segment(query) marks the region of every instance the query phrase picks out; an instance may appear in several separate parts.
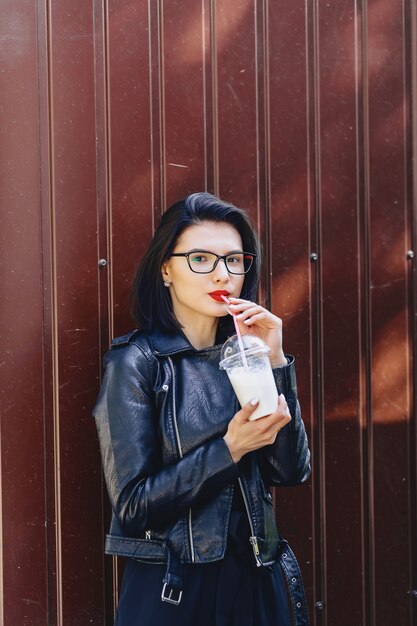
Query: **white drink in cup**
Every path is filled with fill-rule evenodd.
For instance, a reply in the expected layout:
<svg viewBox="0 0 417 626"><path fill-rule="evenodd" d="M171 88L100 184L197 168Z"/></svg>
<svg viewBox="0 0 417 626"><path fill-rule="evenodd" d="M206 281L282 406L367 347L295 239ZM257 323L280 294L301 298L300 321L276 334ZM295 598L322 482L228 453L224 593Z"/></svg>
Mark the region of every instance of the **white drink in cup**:
<svg viewBox="0 0 417 626"><path fill-rule="evenodd" d="M276 410L278 401L278 394L268 355L270 349L262 340L255 336L246 334L241 336L241 346L237 335L230 337L222 347L221 355L220 368L226 370L241 407L254 398L259 398L259 405L249 419L254 420L272 413ZM241 351L242 346L244 350L244 357Z"/></svg>

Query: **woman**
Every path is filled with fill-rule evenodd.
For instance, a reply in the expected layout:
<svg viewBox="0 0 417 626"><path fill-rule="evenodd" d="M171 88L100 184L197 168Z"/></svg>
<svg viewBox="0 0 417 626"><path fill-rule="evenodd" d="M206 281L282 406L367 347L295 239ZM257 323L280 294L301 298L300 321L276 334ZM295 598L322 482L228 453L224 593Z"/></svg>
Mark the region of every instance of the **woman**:
<svg viewBox="0 0 417 626"><path fill-rule="evenodd" d="M270 485L297 485L310 476L309 450L297 400L294 359L283 354L281 320L251 300L255 299L260 262L258 241L246 212L207 193L194 193L171 207L165 214L136 273L132 294L132 309L139 329L114 341L105 359L105 375L94 413L99 434L105 478L113 510L111 529L106 541L106 553L128 557L115 620L116 626L276 626L303 625L308 623L301 578L294 555L276 530ZM256 397L240 409L226 373L219 369L221 344L234 332L231 311L237 318L241 331L259 336L270 348L270 358L279 395L276 412L253 422L248 419L259 403Z"/></svg>

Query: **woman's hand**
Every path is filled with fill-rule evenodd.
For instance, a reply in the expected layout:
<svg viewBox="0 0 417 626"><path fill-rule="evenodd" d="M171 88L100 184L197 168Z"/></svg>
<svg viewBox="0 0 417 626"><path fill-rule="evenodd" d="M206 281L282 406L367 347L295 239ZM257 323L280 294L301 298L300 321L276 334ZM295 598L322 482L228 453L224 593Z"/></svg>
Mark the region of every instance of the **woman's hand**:
<svg viewBox="0 0 417 626"><path fill-rule="evenodd" d="M228 447L234 462L236 463L247 453L263 447L267 445L273 444L280 430L291 421L291 415L284 395L280 394L278 398L278 404L275 412L269 415L250 422L249 418L258 405L259 401L255 399L246 404L241 410L236 413L230 422L224 440Z"/></svg>
<svg viewBox="0 0 417 626"><path fill-rule="evenodd" d="M270 347L271 351L269 355L272 367L278 367L288 364L283 352L282 343L282 320L258 304L242 299L230 297L230 311L235 315L240 329L242 333L253 334L262 339L266 345Z"/></svg>

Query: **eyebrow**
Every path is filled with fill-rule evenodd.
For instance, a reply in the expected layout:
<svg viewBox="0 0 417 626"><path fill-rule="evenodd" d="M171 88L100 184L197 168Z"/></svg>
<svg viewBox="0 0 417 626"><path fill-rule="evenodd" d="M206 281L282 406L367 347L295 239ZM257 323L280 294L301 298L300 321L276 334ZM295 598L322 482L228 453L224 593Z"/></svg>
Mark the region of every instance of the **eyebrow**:
<svg viewBox="0 0 417 626"><path fill-rule="evenodd" d="M186 253L189 254L195 252L205 252L213 254L218 254L214 252L213 251L200 248L194 248L190 250ZM243 252L244 251L240 249L238 250L233 250L229 252L228 252L224 255L220 255L218 256L223 256L233 254L242 254Z"/></svg>

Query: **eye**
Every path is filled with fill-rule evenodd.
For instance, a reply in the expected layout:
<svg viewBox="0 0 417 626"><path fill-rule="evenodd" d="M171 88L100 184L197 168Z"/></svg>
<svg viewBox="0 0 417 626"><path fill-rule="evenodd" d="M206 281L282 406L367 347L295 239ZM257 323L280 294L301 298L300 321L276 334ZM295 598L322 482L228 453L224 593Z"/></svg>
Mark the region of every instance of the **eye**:
<svg viewBox="0 0 417 626"><path fill-rule="evenodd" d="M242 262L242 255L233 255L227 257L227 262L230 264L241 264Z"/></svg>
<svg viewBox="0 0 417 626"><path fill-rule="evenodd" d="M204 255L200 253L201 254L195 254L191 256L190 257L191 262L199 263L206 262L207 262L207 257Z"/></svg>

